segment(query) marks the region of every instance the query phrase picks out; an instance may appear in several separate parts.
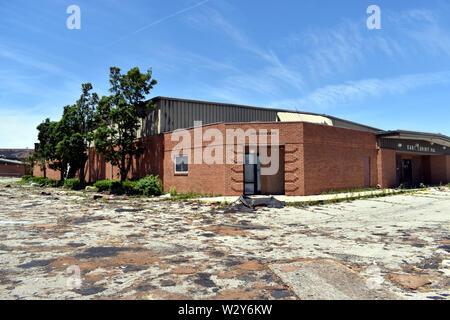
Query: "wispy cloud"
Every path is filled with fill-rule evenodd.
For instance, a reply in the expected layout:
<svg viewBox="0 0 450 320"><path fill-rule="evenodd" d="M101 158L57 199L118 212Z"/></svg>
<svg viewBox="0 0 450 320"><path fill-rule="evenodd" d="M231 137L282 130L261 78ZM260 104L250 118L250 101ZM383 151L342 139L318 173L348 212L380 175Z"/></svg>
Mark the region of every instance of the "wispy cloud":
<svg viewBox="0 0 450 320"><path fill-rule="evenodd" d="M311 28L296 34L292 34L284 40L284 47L301 53L292 54L292 60L295 64L295 67L301 69L312 77L317 78L325 78L333 75L350 71L356 68L361 67L371 61L374 56L381 54L389 58L396 56L404 56L405 52L399 42L386 33L376 33L378 32L367 33L364 21L344 21L332 28Z"/></svg>
<svg viewBox="0 0 450 320"><path fill-rule="evenodd" d="M293 88L301 92L305 90L305 84L302 74L298 72L282 61L279 56L272 50L266 48L262 48L251 40L247 35L234 24L229 21L222 13L215 9L211 8L205 8L205 9L189 17L189 22L199 25L203 27L207 26L215 29L228 37L233 42L236 47L249 53L261 61L261 67L257 70L245 71L245 68L236 68L238 72L225 78L225 83L229 91L246 90L269 95L276 93L283 86Z"/></svg>
<svg viewBox="0 0 450 320"><path fill-rule="evenodd" d="M187 12L204 5L213 0L204 0L200 2L199 2L194 5L188 7L177 11L162 18L155 21L136 30L127 35L120 38L106 45L105 47L109 47L117 43L127 39L141 32L151 28L164 22L170 19Z"/></svg>
<svg viewBox="0 0 450 320"><path fill-rule="evenodd" d="M54 64L43 61L23 51L17 50L0 45L0 57L8 59L18 63L24 66L26 66L46 72L56 74L62 73L64 71Z"/></svg>
<svg viewBox="0 0 450 320"><path fill-rule="evenodd" d="M405 93L410 90L435 85L450 84L450 71L443 72L411 74L383 79L379 79L375 78L356 81L348 81L342 84L334 85L330 85L317 89L308 95L302 98L278 101L270 104L274 107L286 107L292 109L317 108L324 109L351 102L361 101L368 98L379 97L385 95L400 95Z"/></svg>
<svg viewBox="0 0 450 320"><path fill-rule="evenodd" d="M409 43L409 47L415 44L420 50L433 55L443 55L450 56L450 32L447 27L442 26L441 16L442 12L422 9L422 10L415 9L402 12L397 18L390 14L388 18L401 29Z"/></svg>

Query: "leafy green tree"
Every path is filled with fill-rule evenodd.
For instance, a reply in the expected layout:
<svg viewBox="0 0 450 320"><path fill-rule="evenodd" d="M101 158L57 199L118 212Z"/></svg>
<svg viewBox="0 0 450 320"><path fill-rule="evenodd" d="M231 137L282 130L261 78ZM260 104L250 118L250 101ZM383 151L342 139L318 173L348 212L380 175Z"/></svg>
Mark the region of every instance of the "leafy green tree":
<svg viewBox="0 0 450 320"><path fill-rule="evenodd" d="M102 98L99 103L96 118L99 122L99 126L95 132L95 145L97 152L103 154L106 160L113 165L119 167L121 182L125 181L131 166L133 157L141 155L144 151L141 142L136 140L141 118L145 117L154 105L149 102L145 102L146 97L157 83L156 79L152 79L152 72L150 68L146 73L141 73L137 67L130 70L125 74L121 74L121 70L113 66L110 70L110 89L111 95Z"/></svg>
<svg viewBox="0 0 450 320"><path fill-rule="evenodd" d="M47 177L47 166L52 156L53 148L51 145L51 132L54 125L48 118L37 127L38 133L38 139L39 143L36 152L36 157L41 169L44 173L44 177Z"/></svg>
<svg viewBox="0 0 450 320"><path fill-rule="evenodd" d="M64 107L63 115L54 133L57 140L57 144L55 150L56 155L61 164L67 164L67 168L64 176L70 179L75 177L76 173L80 171L80 168L84 167L86 160L87 162L86 145L85 140L80 132L78 132L80 126L77 111L77 105Z"/></svg>
<svg viewBox="0 0 450 320"><path fill-rule="evenodd" d="M38 159L36 153L33 152L23 160L27 168L27 175L29 175L33 176L34 172L34 166L38 163Z"/></svg>
<svg viewBox="0 0 450 320"><path fill-rule="evenodd" d="M93 88L90 83L82 84L82 93L75 105L65 107L62 118L59 124L58 130L59 140L56 151L60 158L64 160L68 165L70 169L67 173L68 178L74 178L77 172L79 175L80 181L83 185L85 181L85 166L89 157L90 147L94 137L94 131L97 125L95 115L98 102L98 95L90 92Z"/></svg>
<svg viewBox="0 0 450 320"><path fill-rule="evenodd" d="M85 179L85 163L89 158L91 145L94 140L94 132L98 125L97 121L95 116L97 107L99 102L99 96L95 93L91 93L92 87L91 83L87 83L82 85L82 94L80 98L76 104L76 112L78 116L78 120L79 126L78 133L80 133L82 139L84 140L85 150L87 150L87 159L80 163L79 168L79 174L81 183L84 183Z"/></svg>
<svg viewBox="0 0 450 320"><path fill-rule="evenodd" d="M71 155L67 152L72 152L72 146L67 143L70 139L70 135L71 133L64 120L67 112L71 107L67 105L64 109L63 119L59 122L51 121L47 118L44 122L40 124L37 128L39 132L38 135L39 144L35 154L36 159L44 173L44 177L47 176L46 172L47 166L51 169L60 171L60 180L63 181L67 173L71 157Z"/></svg>
<svg viewBox="0 0 450 320"><path fill-rule="evenodd" d="M63 181L67 173L68 167L68 160L59 150L58 144L65 139L66 133L66 129L60 120L59 122L50 122L49 131L49 139L45 148L48 154L48 165L51 169L56 171L60 171L60 181Z"/></svg>

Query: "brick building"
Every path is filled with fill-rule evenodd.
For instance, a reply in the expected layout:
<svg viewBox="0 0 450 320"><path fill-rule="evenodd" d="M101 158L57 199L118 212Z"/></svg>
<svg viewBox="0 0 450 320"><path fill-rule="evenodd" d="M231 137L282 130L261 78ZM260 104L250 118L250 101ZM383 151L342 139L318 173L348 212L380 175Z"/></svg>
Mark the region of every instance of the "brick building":
<svg viewBox="0 0 450 320"><path fill-rule="evenodd" d="M0 149L0 176L13 177L20 177L26 174L29 174L30 168L23 163L23 160L30 155L32 150L28 149Z"/></svg>
<svg viewBox="0 0 450 320"><path fill-rule="evenodd" d="M326 115L292 111L162 97L153 99L156 106L143 121L139 136L145 147L145 154L134 160L129 178L139 178L151 174L159 174L166 191L173 187L179 192L195 191L201 193L228 195L262 194L311 195L328 191L380 186L384 188L400 186L417 186L421 183L428 184L450 183L450 138L445 135L407 131L386 131ZM87 168L87 180L117 179L119 171L108 163L92 148ZM48 177L59 178L58 174L48 170ZM43 174L36 167L35 175ZM275 162L276 170L270 170ZM271 159L270 163L262 161ZM202 121L200 125L194 121Z"/></svg>

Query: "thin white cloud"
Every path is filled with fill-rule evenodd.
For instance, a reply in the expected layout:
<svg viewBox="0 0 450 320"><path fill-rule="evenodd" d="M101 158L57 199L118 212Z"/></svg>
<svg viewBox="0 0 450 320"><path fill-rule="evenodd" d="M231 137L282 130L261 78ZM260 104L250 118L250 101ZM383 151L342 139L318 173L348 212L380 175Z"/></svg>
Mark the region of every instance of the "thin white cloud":
<svg viewBox="0 0 450 320"><path fill-rule="evenodd" d="M318 108L325 109L333 107L337 105L361 101L368 98L379 97L385 95L400 95L405 93L410 90L435 85L450 84L450 72L425 73L402 75L402 76L383 79L379 79L375 78L356 81L348 81L342 84L325 86L314 91L303 98L278 101L270 104L274 107L286 107L292 109Z"/></svg>
<svg viewBox="0 0 450 320"><path fill-rule="evenodd" d="M303 91L305 87L305 83L302 74L298 72L280 60L280 58L273 50L261 48L250 39L238 28L228 20L218 11L212 8L208 8L197 14L189 16L189 21L198 25L212 27L223 33L234 42L237 47L249 52L263 61L264 63L258 71L246 72L242 68L235 74L226 78L227 84L235 87L239 87L242 89L270 95L279 90L282 85L291 87L299 91Z"/></svg>
<svg viewBox="0 0 450 320"><path fill-rule="evenodd" d="M380 32L373 32L369 34L366 31L364 21L345 21L332 28L315 28L295 34L292 34L285 39L284 44L285 48L300 52L292 55L292 60L296 67L308 73L315 78L325 78L340 73L344 73L348 71L362 66L370 61L374 56L382 54L389 58L397 56L404 56L405 52L401 45L388 34Z"/></svg>
<svg viewBox="0 0 450 320"><path fill-rule="evenodd" d="M62 69L51 63L48 63L38 59L30 54L21 51L8 48L4 46L0 46L0 57L2 57L16 62L22 65L34 68L46 72L56 74L64 73Z"/></svg>
<svg viewBox="0 0 450 320"><path fill-rule="evenodd" d="M106 45L105 47L109 47L115 44L131 37L141 32L160 24L170 19L187 12L204 5L212 0L204 0L200 2L199 2L194 5L188 7L175 12L153 22L134 31L129 34L118 39Z"/></svg>

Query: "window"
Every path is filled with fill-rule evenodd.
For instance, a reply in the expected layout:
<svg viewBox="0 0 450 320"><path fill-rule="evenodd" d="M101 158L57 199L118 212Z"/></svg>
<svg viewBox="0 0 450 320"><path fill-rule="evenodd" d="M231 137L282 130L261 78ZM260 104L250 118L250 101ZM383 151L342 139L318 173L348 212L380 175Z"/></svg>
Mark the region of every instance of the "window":
<svg viewBox="0 0 450 320"><path fill-rule="evenodd" d="M175 156L175 173L188 173L188 156L186 155Z"/></svg>

